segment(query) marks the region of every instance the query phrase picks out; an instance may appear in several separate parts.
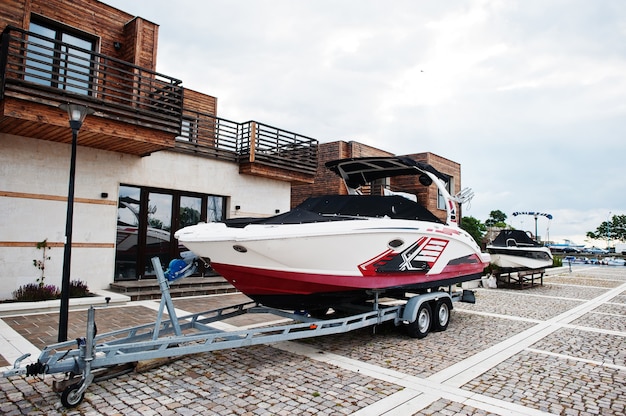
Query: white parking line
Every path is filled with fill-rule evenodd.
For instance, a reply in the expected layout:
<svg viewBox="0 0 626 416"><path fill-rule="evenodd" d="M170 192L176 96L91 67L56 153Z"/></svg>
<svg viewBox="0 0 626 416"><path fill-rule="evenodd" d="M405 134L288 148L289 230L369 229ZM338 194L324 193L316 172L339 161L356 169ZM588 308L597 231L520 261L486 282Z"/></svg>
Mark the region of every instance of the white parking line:
<svg viewBox="0 0 626 416"><path fill-rule="evenodd" d="M512 315L507 315L496 313L470 310L455 306L454 309L456 311L465 313L470 314L483 316L516 321L526 322L538 324L544 322L544 321L536 319L530 318L521 317Z"/></svg>
<svg viewBox="0 0 626 416"><path fill-rule="evenodd" d="M532 352L538 354L547 355L558 358L566 360L570 360L580 362L588 363L604 367L611 368L623 371L626 371L626 366L623 366L607 363L600 361L581 358L575 357L568 355L563 354L555 353L548 351L531 348L527 348L526 351Z"/></svg>

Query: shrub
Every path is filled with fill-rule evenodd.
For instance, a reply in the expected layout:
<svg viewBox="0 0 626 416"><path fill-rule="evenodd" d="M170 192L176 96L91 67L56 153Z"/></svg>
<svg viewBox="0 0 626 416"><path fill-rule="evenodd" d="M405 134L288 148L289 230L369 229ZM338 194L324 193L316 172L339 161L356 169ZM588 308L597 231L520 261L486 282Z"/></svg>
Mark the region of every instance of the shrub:
<svg viewBox="0 0 626 416"><path fill-rule="evenodd" d="M14 299L18 301L37 301L50 300L57 299L60 295L60 291L56 286L52 285L48 285L36 284L33 283L22 286L13 292Z"/></svg>
<svg viewBox="0 0 626 416"><path fill-rule="evenodd" d="M71 280L69 288L69 298L75 298L89 296L90 294L87 284L79 280Z"/></svg>
<svg viewBox="0 0 626 416"><path fill-rule="evenodd" d="M61 290L54 285L43 285L40 283L30 283L19 288L13 292L13 296L14 300L24 302L31 302L57 299L61 298ZM79 280L74 280L70 282L69 291L69 297L72 298L86 297L91 295L87 286L87 284Z"/></svg>

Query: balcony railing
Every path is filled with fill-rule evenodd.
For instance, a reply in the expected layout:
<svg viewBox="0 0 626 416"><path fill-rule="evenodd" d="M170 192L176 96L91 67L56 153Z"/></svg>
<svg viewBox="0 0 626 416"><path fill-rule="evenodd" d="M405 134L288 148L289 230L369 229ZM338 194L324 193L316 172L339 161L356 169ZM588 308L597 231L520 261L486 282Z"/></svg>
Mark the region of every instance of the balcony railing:
<svg viewBox="0 0 626 416"><path fill-rule="evenodd" d="M19 92L48 101L64 101L71 97L73 102L82 102L96 110L101 110L102 116L177 134L180 130L183 102L183 89L181 81L114 58L17 28L9 26L2 33L0 56L0 100L4 97L8 91Z"/></svg>
<svg viewBox="0 0 626 416"><path fill-rule="evenodd" d="M241 136L241 124L227 120L208 114L185 108L183 114L181 133L176 139L176 149L197 153L202 155L226 160L234 162L239 162L239 152Z"/></svg>
<svg viewBox="0 0 626 416"><path fill-rule="evenodd" d="M240 157L240 163L247 161L277 168L289 170L295 170L305 173L315 174L317 167L317 140L254 121L250 121L242 124L242 138L239 151Z"/></svg>
<svg viewBox="0 0 626 416"><path fill-rule="evenodd" d="M315 174L317 167L317 155L318 141L314 139L254 121L239 123L196 111L185 109L182 124L181 135L177 138L176 149L240 163L250 163L308 174Z"/></svg>

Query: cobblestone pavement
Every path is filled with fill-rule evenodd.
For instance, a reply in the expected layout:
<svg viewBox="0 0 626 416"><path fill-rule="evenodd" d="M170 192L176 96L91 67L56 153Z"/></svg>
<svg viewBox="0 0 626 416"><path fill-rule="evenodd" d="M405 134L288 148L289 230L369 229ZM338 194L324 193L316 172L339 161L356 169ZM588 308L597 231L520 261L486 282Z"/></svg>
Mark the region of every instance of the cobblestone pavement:
<svg viewBox="0 0 626 416"><path fill-rule="evenodd" d="M189 355L152 369L122 375L90 385L81 404L73 409L63 409L58 394L52 391L52 380L61 376L0 378L0 413L9 415L38 414L95 415L290 415L294 414L419 415L529 415L547 414L582 415L626 415L626 268L581 266L544 278L544 285L527 289L476 289L476 304L455 304L449 328L420 340L410 338L392 324L336 335ZM15 352L10 348L27 348L34 352L55 341L59 314L42 313L1 318L0 323L0 352L5 371ZM96 316L99 333L155 321L159 301L143 301L97 309ZM173 299L179 316L243 302L248 298L240 294ZM86 311L70 311L69 339L85 335ZM257 326L268 320L267 315L249 314L220 323L232 327Z"/></svg>

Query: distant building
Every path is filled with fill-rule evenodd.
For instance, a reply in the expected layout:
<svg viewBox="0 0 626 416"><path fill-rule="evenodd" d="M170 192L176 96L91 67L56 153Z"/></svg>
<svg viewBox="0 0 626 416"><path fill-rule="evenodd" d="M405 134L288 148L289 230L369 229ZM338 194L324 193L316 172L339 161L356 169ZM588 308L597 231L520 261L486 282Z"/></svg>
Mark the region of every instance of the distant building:
<svg viewBox="0 0 626 416"><path fill-rule="evenodd" d="M355 157L394 156L392 153L357 142L336 141L329 143L320 143L318 153L319 157L317 173L313 184L300 185L296 184L292 186L291 205L296 206L310 196L317 196L329 194L347 194L342 179L324 167L326 162L337 159ZM425 187L419 183L417 175L413 177L394 177L390 183L381 182L368 191L374 194L382 194L382 189L386 187L395 190L417 195L417 201L428 209L440 219L445 221L447 213L444 202L436 186ZM448 176L447 189L452 196L461 191L461 166L457 163L432 153L414 153L416 154L405 155L417 161L428 163L442 173ZM459 217L463 214L459 212Z"/></svg>

